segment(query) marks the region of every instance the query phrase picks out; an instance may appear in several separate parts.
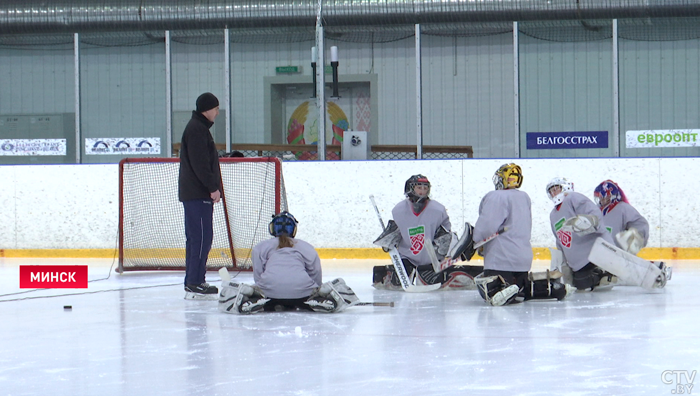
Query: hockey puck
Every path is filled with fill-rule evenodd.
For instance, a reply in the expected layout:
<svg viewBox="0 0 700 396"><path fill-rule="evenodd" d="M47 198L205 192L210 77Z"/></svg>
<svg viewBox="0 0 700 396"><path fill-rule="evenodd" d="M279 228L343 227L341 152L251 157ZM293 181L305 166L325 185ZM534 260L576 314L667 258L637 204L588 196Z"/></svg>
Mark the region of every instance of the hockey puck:
<svg viewBox="0 0 700 396"><path fill-rule="evenodd" d="M64 310L72 310L72 306L70 305L64 305Z"/></svg>

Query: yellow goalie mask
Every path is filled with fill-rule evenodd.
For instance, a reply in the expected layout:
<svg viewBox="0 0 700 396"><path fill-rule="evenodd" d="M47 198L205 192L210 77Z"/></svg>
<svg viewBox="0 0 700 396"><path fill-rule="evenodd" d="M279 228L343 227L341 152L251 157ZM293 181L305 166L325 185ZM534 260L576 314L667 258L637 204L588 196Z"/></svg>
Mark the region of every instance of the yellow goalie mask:
<svg viewBox="0 0 700 396"><path fill-rule="evenodd" d="M520 188L523 180L521 167L513 163L509 163L501 166L495 173L493 177L493 182L495 186L496 190L510 189L515 188Z"/></svg>

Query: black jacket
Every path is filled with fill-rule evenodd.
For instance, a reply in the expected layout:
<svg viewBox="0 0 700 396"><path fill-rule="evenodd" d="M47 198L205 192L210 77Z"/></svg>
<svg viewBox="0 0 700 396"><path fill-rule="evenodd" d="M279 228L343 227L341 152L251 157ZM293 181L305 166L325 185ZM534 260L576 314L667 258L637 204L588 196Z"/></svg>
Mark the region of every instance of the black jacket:
<svg viewBox="0 0 700 396"><path fill-rule="evenodd" d="M209 194L221 189L220 183L221 177L217 149L209 129L214 124L201 114L194 111L192 117L185 128L181 140L179 182L179 201L211 199Z"/></svg>

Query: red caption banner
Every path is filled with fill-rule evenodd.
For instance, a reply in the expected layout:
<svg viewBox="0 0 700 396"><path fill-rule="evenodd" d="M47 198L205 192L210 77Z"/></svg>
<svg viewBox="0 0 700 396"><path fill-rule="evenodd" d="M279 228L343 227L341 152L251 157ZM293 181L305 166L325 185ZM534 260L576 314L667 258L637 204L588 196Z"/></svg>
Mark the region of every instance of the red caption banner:
<svg viewBox="0 0 700 396"><path fill-rule="evenodd" d="M20 288L88 288L88 265L20 265L20 271L19 275L20 279Z"/></svg>

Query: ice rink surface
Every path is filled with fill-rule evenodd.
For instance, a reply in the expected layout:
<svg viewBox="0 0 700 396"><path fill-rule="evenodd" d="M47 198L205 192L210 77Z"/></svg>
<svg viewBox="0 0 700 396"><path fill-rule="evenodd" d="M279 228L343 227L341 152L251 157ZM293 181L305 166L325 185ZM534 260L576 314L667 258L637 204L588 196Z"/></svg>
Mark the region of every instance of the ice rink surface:
<svg viewBox="0 0 700 396"><path fill-rule="evenodd" d="M395 302L395 307L353 307L340 314L293 313L265 313L247 316L219 314L216 302L183 300L183 272L112 273L106 280L112 260L54 259L50 260L0 259L0 395L358 395L362 396L445 395L661 395L700 394L700 378L691 376L700 370L700 310L699 305L700 261L673 261L674 275L664 290L648 292L636 287L618 287L605 292L576 293L566 301L533 301L506 307L487 307L475 290L422 293L379 291L371 288L371 266L390 263L386 260L323 260L325 282L341 276L363 301ZM89 264L90 288L34 291L19 294L19 266L34 264ZM236 280L252 283L252 273L238 273ZM218 286L219 274L210 272L207 281ZM549 263L535 262L535 268L543 268ZM690 388L686 375L690 376L696 388Z"/></svg>

